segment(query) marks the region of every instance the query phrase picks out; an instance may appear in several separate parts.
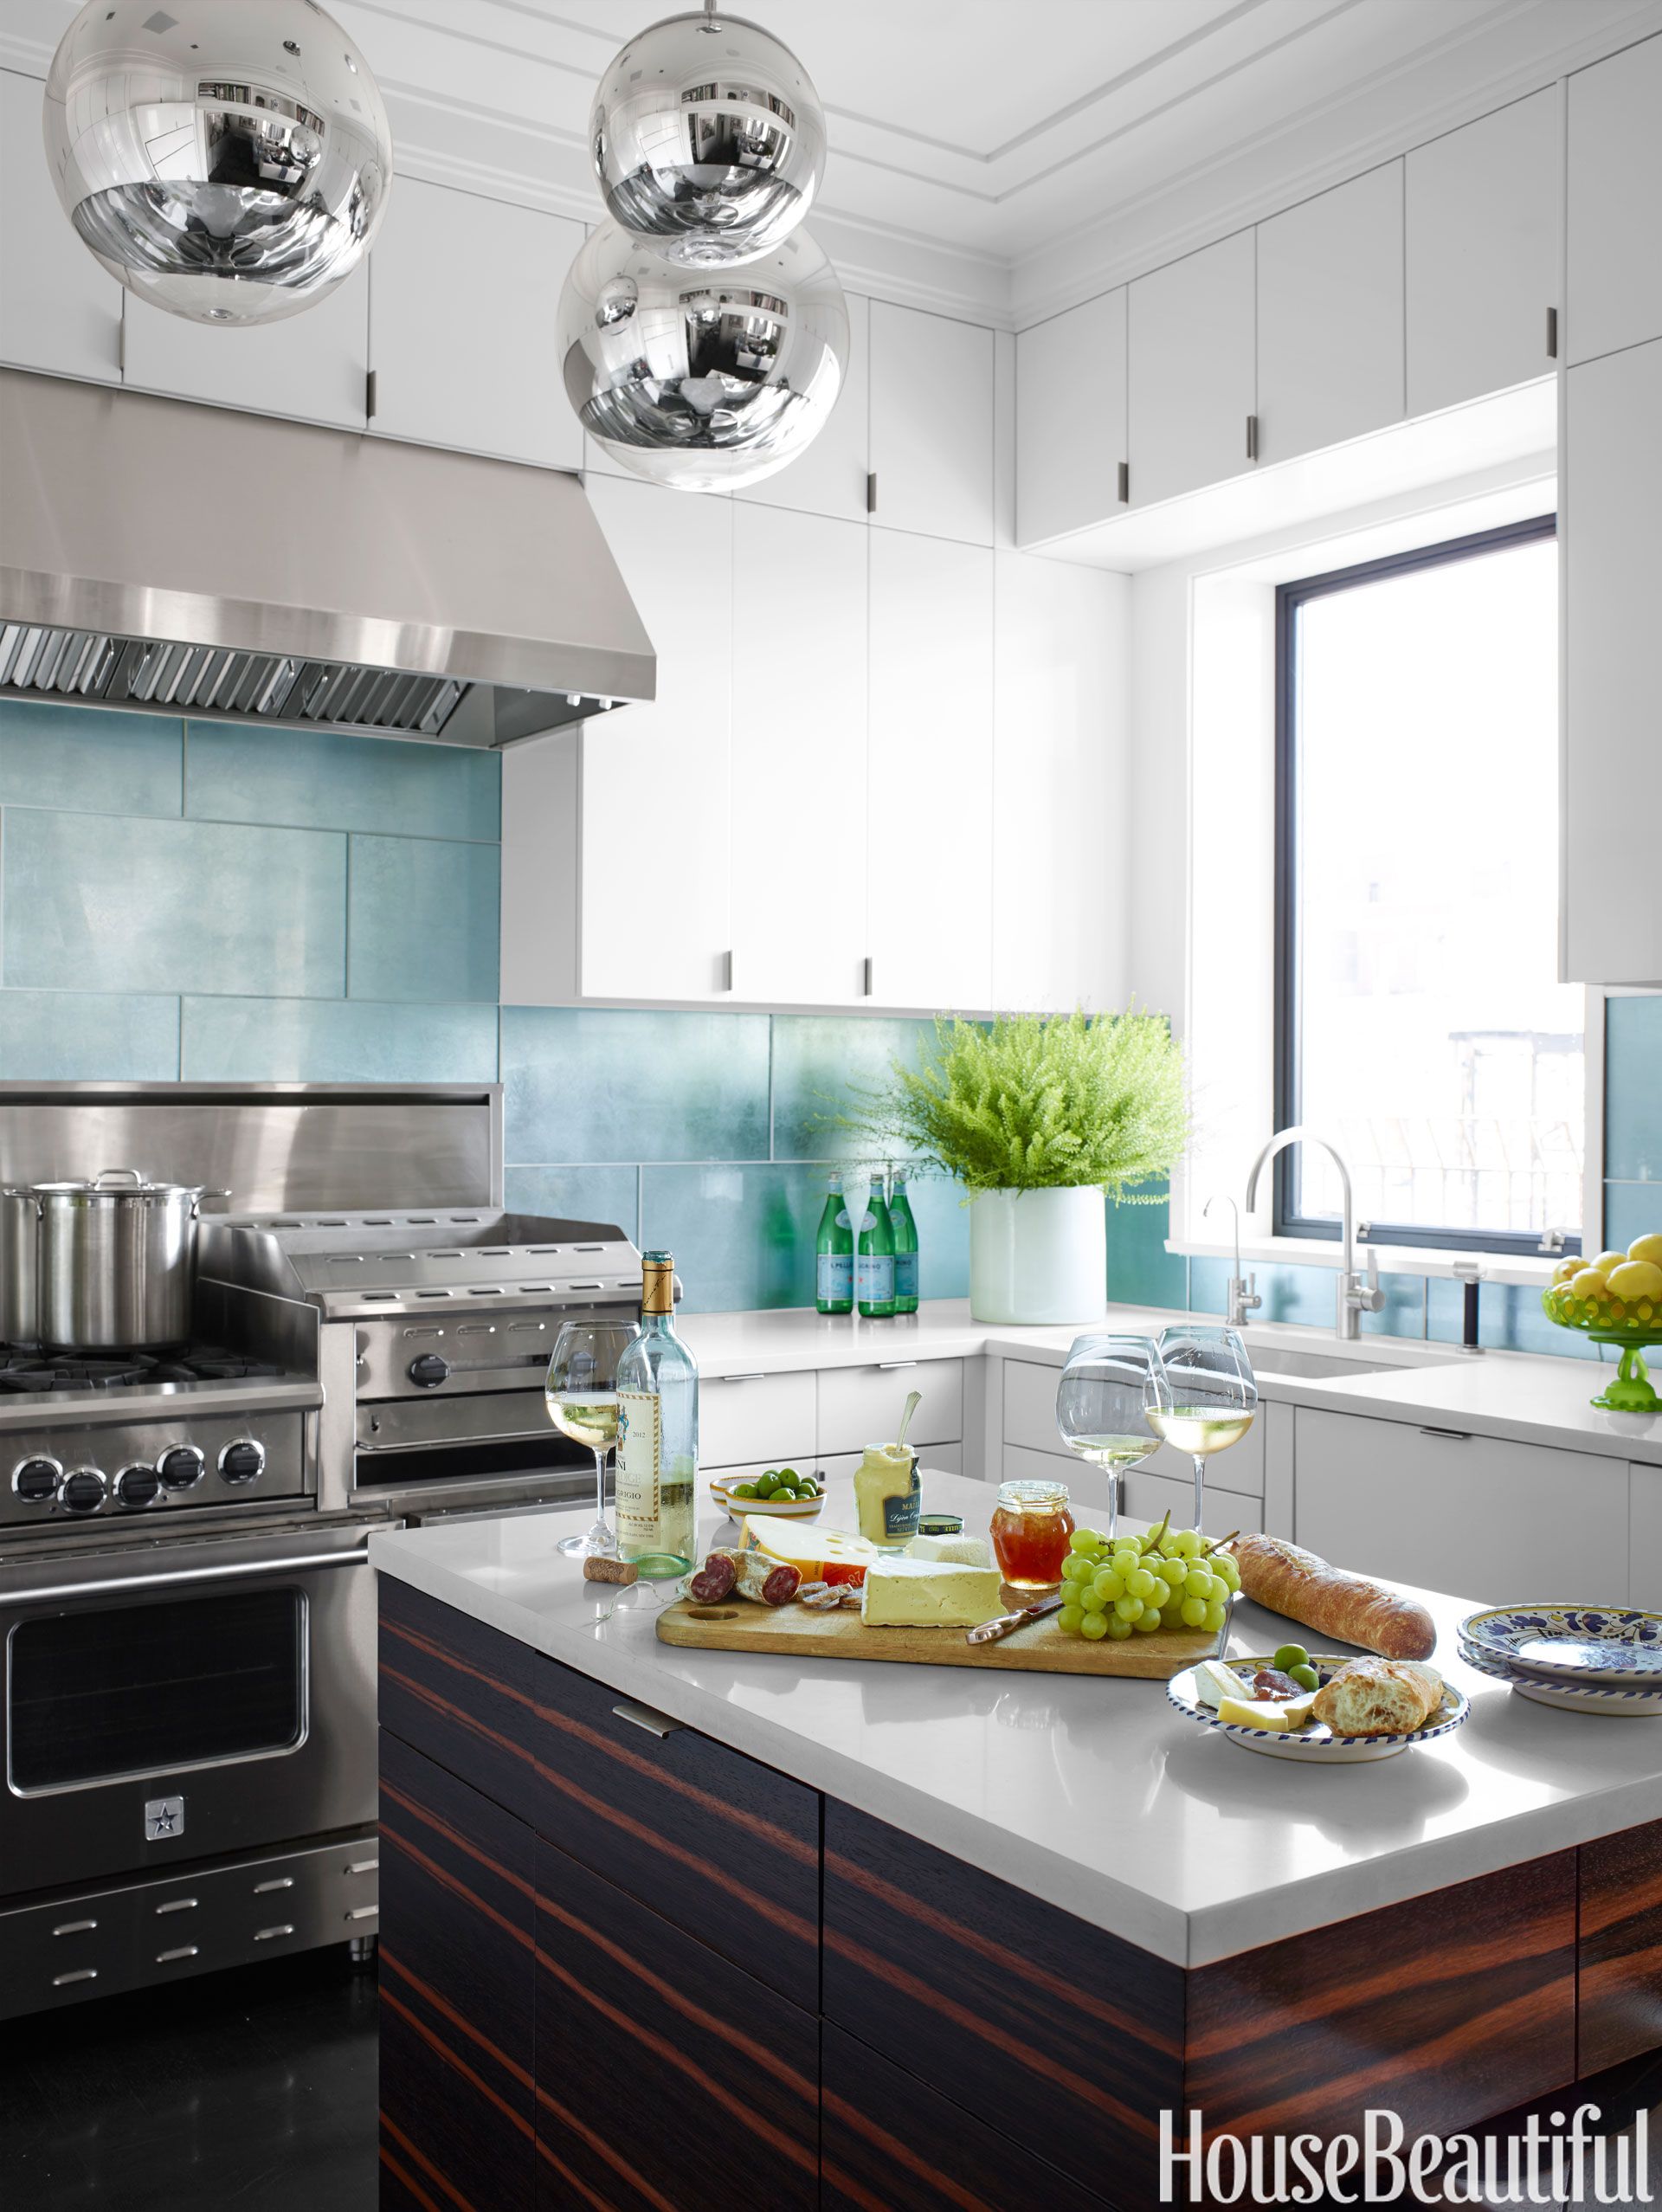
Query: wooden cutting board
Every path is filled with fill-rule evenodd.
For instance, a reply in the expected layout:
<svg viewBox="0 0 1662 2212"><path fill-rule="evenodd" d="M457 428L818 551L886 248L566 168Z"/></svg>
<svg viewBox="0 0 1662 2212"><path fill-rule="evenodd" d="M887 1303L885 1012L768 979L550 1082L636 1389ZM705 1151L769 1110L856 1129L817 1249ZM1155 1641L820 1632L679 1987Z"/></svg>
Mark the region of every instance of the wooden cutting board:
<svg viewBox="0 0 1662 2212"><path fill-rule="evenodd" d="M1032 1671L1164 1680L1215 1650L1215 1633L1162 1630L1116 1641L1063 1635L1053 1614L992 1642L969 1644L962 1630L944 1628L865 1628L857 1611L821 1612L795 1603L776 1608L744 1602L698 1608L684 1598L657 1615L657 1637L673 1647L822 1658L944 1665L995 1671Z"/></svg>

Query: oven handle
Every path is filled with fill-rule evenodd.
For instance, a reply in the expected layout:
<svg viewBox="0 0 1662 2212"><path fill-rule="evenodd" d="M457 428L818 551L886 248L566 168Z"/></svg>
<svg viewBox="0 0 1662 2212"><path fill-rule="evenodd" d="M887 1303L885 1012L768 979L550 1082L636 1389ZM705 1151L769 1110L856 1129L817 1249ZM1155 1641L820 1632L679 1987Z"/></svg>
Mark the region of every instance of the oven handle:
<svg viewBox="0 0 1662 2212"><path fill-rule="evenodd" d="M42 1604L190 1583L293 1574L304 1571L368 1564L369 1555L366 1545L347 1551L301 1555L284 1560L249 1562L215 1567L193 1567L69 1583L10 1593L0 1603L0 1609L8 1612Z"/></svg>

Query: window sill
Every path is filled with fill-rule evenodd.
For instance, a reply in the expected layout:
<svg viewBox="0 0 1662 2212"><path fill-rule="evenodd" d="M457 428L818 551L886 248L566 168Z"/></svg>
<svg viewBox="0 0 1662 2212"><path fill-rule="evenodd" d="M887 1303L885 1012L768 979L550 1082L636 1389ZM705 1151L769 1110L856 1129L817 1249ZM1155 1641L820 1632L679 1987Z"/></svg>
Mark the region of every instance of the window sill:
<svg viewBox="0 0 1662 2212"><path fill-rule="evenodd" d="M1381 1274L1397 1274L1457 1280L1475 1276L1483 1282L1540 1287L1549 1285L1560 1255L1504 1254L1368 1243L1358 1247L1358 1266L1365 1271L1370 1256L1376 1256ZM1242 1266L1289 1265L1338 1270L1342 1261L1337 1241L1266 1236L1243 1236L1239 1251ZM1234 1244L1173 1237L1166 1241L1166 1251L1177 1256L1202 1257L1234 1262Z"/></svg>

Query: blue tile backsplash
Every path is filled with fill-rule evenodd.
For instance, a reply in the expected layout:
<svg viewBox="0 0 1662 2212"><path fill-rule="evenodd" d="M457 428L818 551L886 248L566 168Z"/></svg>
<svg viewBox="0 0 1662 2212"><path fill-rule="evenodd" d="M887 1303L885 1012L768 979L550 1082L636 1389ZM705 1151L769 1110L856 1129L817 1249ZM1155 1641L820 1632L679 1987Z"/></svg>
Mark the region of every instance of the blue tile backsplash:
<svg viewBox="0 0 1662 2212"><path fill-rule="evenodd" d="M640 1241L673 1248L693 1311L810 1303L826 1163L852 1151L833 1120L851 1091L879 1078L892 1054L915 1054L930 1024L896 1019L498 1006L500 763L491 752L305 731L264 732L46 702L0 701L0 1080L503 1081L507 1197L516 1209L615 1222ZM1661 996L1611 998L1606 1010L1606 1237L1614 1244L1662 1226ZM1109 1292L1116 1301L1221 1312L1227 1266L1167 1253L1168 1208L1162 1203L1109 1209ZM968 1291L968 1213L954 1184L924 1179L912 1185L928 1298ZM1386 1310L1362 1321L1369 1332L1459 1339L1460 1287L1403 1274L1386 1278ZM1536 1292L1485 1286L1480 1328L1485 1345L1587 1357L1595 1349L1544 1322ZM1330 1323L1332 1273L1293 1265L1258 1270L1265 1319Z"/></svg>

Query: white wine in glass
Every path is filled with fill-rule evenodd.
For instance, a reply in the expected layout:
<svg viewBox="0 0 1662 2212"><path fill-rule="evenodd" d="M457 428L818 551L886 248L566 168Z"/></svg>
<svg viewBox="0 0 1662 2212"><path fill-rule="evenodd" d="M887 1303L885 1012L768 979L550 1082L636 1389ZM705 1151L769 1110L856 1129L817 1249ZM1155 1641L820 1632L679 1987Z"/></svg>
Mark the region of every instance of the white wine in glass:
<svg viewBox="0 0 1662 2212"><path fill-rule="evenodd" d="M558 1392L545 1390L545 1400L551 1422L570 1441L602 1454L611 1451L616 1443L619 1417L619 1398L615 1390L609 1393L570 1390Z"/></svg>
<svg viewBox="0 0 1662 2212"><path fill-rule="evenodd" d="M1240 1441L1253 1424L1253 1413L1220 1412L1208 1407L1178 1404L1169 1409L1156 1408L1146 1416L1150 1428L1163 1441L1195 1457L1204 1458Z"/></svg>
<svg viewBox="0 0 1662 2212"><path fill-rule="evenodd" d="M544 1383L545 1403L551 1422L566 1437L593 1452L596 1467L596 1502L595 1521L584 1533L562 1539L557 1548L570 1557L616 1556L616 1540L606 1517L605 1473L607 1458L617 1441L620 1415L617 1362L622 1351L638 1332L633 1322L605 1321L567 1321L557 1339Z"/></svg>
<svg viewBox="0 0 1662 2212"><path fill-rule="evenodd" d="M1093 1331L1074 1339L1058 1389L1056 1416L1059 1434L1078 1457L1103 1469L1107 1478L1106 1535L1116 1535L1123 1472L1150 1456L1156 1445L1150 1434L1133 1426L1142 1415L1156 1353L1150 1339Z"/></svg>
<svg viewBox="0 0 1662 2212"><path fill-rule="evenodd" d="M1205 1467L1208 1457L1239 1442L1252 1428L1259 1396L1249 1358L1242 1338L1232 1328L1197 1325L1176 1325L1162 1332L1145 1398L1144 1416L1152 1433L1191 1457L1195 1474L1194 1527L1202 1527Z"/></svg>

